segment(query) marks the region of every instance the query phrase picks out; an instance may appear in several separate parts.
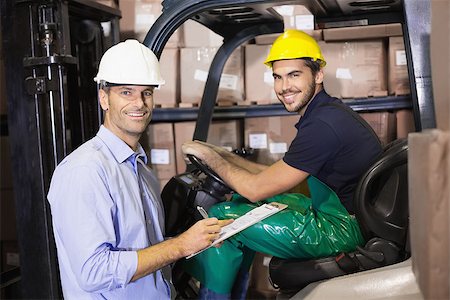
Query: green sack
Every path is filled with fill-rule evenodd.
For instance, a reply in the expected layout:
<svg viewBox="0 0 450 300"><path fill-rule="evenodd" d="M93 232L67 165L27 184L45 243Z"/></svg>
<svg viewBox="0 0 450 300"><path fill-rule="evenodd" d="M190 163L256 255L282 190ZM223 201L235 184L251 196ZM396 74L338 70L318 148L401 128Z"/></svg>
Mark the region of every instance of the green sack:
<svg viewBox="0 0 450 300"><path fill-rule="evenodd" d="M208 288L218 293L230 293L236 276L241 266L249 270L255 251L286 259L291 258L302 258L306 259L330 256L343 252L355 251L357 245L363 245L364 241L355 217L350 215L341 203L335 192L315 177L309 176L307 180L311 195L311 199L301 194L281 194L257 203L252 203L238 194L233 195L231 201L219 203L210 209L209 215L222 219L237 218L263 203L276 202L287 204L289 207L255 224L226 240L220 248L210 248L184 262L184 269Z"/></svg>

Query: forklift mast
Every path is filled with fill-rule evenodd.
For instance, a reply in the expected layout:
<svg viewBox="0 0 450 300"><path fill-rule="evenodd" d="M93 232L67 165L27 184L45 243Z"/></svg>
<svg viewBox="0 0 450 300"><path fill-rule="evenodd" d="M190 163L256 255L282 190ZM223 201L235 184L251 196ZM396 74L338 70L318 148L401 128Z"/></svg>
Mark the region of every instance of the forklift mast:
<svg viewBox="0 0 450 300"><path fill-rule="evenodd" d="M5 64L8 108L8 128L11 150L17 226L21 264L20 269L22 297L28 299L34 298L51 299L62 297L59 280L56 251L53 239L51 217L48 203L46 198L52 174L57 164L68 154L83 142L95 135L101 120L101 111L98 106L96 85L92 79L96 73L98 63L104 51L119 40L119 23L120 11L91 1L81 0L64 1L60 0L34 1L16 0L1 2L2 53ZM102 23L110 28L109 36L105 35Z"/></svg>

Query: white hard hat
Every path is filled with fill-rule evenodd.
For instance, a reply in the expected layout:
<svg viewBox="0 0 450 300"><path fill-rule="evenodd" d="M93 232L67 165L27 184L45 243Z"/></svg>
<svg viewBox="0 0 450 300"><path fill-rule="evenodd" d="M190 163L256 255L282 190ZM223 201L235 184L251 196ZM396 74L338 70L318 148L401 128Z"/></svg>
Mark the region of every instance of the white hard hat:
<svg viewBox="0 0 450 300"><path fill-rule="evenodd" d="M106 51L101 59L97 75L94 79L98 84L102 81L115 84L148 85L160 86L166 82L162 79L158 60L154 53L147 47L136 40L132 40L130 39L119 43L113 46Z"/></svg>

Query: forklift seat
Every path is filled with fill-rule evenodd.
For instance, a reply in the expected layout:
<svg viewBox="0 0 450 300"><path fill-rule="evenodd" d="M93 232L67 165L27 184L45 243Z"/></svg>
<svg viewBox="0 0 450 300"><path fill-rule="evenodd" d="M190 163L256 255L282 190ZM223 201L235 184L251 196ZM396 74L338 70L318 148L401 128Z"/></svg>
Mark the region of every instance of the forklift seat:
<svg viewBox="0 0 450 300"><path fill-rule="evenodd" d="M367 242L364 247L359 247L352 253L342 253L336 256L308 260L272 258L269 265L270 279L274 286L279 288L280 295L291 296L311 283L339 276L385 266L400 262L410 257L408 229L409 220L408 205L407 154L408 148L407 139L399 139L386 146L381 156L361 178L355 191L354 201L355 207L355 214L360 226L362 234Z"/></svg>

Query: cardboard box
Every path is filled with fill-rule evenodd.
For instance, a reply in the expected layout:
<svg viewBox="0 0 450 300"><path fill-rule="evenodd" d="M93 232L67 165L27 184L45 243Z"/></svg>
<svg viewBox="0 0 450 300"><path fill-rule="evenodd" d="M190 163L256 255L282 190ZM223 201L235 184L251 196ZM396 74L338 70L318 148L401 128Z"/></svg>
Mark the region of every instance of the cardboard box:
<svg viewBox="0 0 450 300"><path fill-rule="evenodd" d="M193 20L188 20L182 25L183 29L182 31L183 33L183 46L187 48L212 47L220 47L223 43L223 37L217 34L208 28L201 24Z"/></svg>
<svg viewBox="0 0 450 300"><path fill-rule="evenodd" d="M240 120L227 120L221 121L215 120L210 125L208 133L207 142L224 148L230 151L242 148L242 128ZM186 171L186 164L182 150L182 144L187 141L192 141L196 123L194 122L181 122L177 123L174 123L177 170L178 175Z"/></svg>
<svg viewBox="0 0 450 300"><path fill-rule="evenodd" d="M14 196L14 191L11 189L0 189L0 240L4 241L5 240L17 240L16 217L15 201Z"/></svg>
<svg viewBox="0 0 450 300"><path fill-rule="evenodd" d="M305 6L301 5L280 5L273 8L283 17L284 26L285 30L288 29L295 29L302 30L308 33L312 32L315 28L315 21L314 16Z"/></svg>
<svg viewBox="0 0 450 300"><path fill-rule="evenodd" d="M0 136L0 189L13 189L13 184L11 164L11 159L9 137L7 136Z"/></svg>
<svg viewBox="0 0 450 300"><path fill-rule="evenodd" d="M399 22L394 24L384 24L363 26L359 26L338 28L323 29L323 39L328 42L331 41L349 41L367 39L372 39L388 37L395 36L402 36L402 26Z"/></svg>
<svg viewBox="0 0 450 300"><path fill-rule="evenodd" d="M180 59L179 54L179 48L165 48L162 53L160 58L161 74L162 78L165 80L165 84L159 89L155 89L154 96L154 102L157 107L175 107L178 105L180 97L180 90L179 63Z"/></svg>
<svg viewBox="0 0 450 300"><path fill-rule="evenodd" d="M397 139L406 138L407 138L409 133L414 132L415 132L415 127L414 118L412 110L402 109L404 110L400 110L396 111L397 129Z"/></svg>
<svg viewBox="0 0 450 300"><path fill-rule="evenodd" d="M200 48L182 48L180 54L181 103L199 104L201 102L211 63L217 51L218 48L202 47ZM237 103L244 99L244 74L243 51L240 46L230 56L225 65L220 80L217 101L225 101Z"/></svg>
<svg viewBox="0 0 450 300"><path fill-rule="evenodd" d="M248 105L254 102L262 104L279 103L279 101L274 91L274 81L271 68L269 68L263 63L269 53L271 46L269 45L245 45L245 94L246 96L245 101L239 103L239 105Z"/></svg>
<svg viewBox="0 0 450 300"><path fill-rule="evenodd" d="M373 128L375 132L378 136L383 146L384 146L396 139L397 134L396 131L396 114L391 112L375 112L373 113L360 113L361 117L366 120L367 123Z"/></svg>
<svg viewBox="0 0 450 300"><path fill-rule="evenodd" d="M100 4L104 5L117 9L119 8L119 1L117 0L93 0L96 2Z"/></svg>
<svg viewBox="0 0 450 300"><path fill-rule="evenodd" d="M409 146L408 161L409 201L410 223L410 235L412 258L412 269L424 299L449 299L450 295L449 290L449 209L450 193L448 177L450 170L449 163L450 133L436 129L410 134L408 141Z"/></svg>
<svg viewBox="0 0 450 300"><path fill-rule="evenodd" d="M122 41L130 38L133 38L143 42L148 32L162 12L161 0L120 0L120 6L122 17L120 20L120 37ZM182 33L180 29L177 29L168 40L165 47L172 48L178 48L182 42L180 41Z"/></svg>
<svg viewBox="0 0 450 300"><path fill-rule="evenodd" d="M410 86L408 72L407 61L403 37L389 37L389 53L388 76L388 89L390 95L406 95L410 94Z"/></svg>
<svg viewBox="0 0 450 300"><path fill-rule="evenodd" d="M450 37L449 33L450 21L450 1L431 0L431 19L430 42L431 73L433 80L432 85L433 91L434 109L436 117L436 127L443 130L450 130L450 86L448 83L448 78L450 78Z"/></svg>
<svg viewBox="0 0 450 300"><path fill-rule="evenodd" d="M175 149L174 144L173 123L156 123L149 125L146 131L142 136L140 141L147 153L148 159L149 159L148 164L154 171L159 180L172 178L176 173Z"/></svg>
<svg viewBox="0 0 450 300"><path fill-rule="evenodd" d="M331 43L319 42L324 57L327 63L324 69L324 86L326 91L332 96L340 98L363 98L373 96L387 96L387 79L386 49L383 40L374 40L372 41L334 42Z"/></svg>
<svg viewBox="0 0 450 300"><path fill-rule="evenodd" d="M265 254L257 252L254 258L251 270L251 274L249 282L248 295L250 299L275 299L279 289L275 289L270 282L269 275L269 264L272 256Z"/></svg>
<svg viewBox="0 0 450 300"><path fill-rule="evenodd" d="M289 147L297 132L295 126L298 122L300 118L296 113L291 116L277 116L269 117L247 118L244 121L245 147L253 149L253 155L247 157L251 160L263 164L270 165L283 158Z"/></svg>

